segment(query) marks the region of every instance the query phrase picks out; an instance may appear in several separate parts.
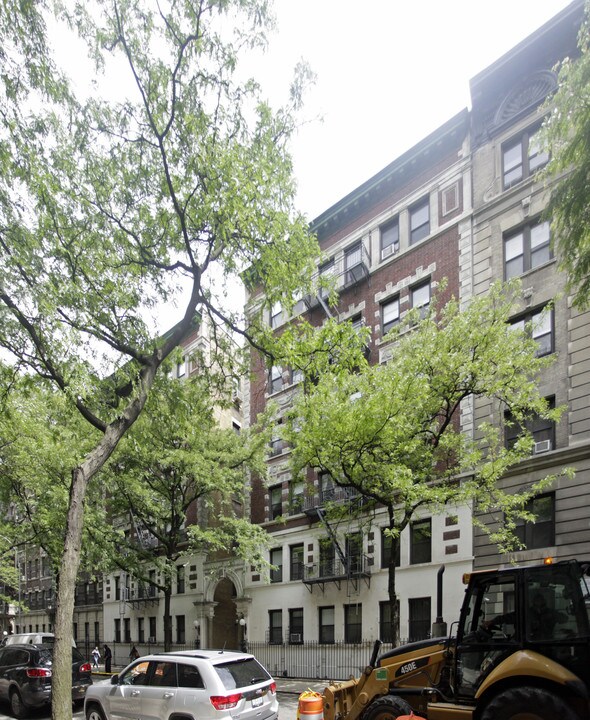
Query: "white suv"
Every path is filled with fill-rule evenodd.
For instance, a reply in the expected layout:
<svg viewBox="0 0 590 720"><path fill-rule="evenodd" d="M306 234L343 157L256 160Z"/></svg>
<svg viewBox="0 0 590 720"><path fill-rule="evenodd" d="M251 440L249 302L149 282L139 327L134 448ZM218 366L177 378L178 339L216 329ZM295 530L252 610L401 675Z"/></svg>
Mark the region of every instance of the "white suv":
<svg viewBox="0 0 590 720"><path fill-rule="evenodd" d="M96 683L88 689L84 704L86 720L112 720L123 717L165 720L180 718L184 720L232 720L239 716L240 720L278 720L278 703L276 695L276 683L264 667L251 654L210 650L188 651L153 654L141 657L111 679Z"/></svg>

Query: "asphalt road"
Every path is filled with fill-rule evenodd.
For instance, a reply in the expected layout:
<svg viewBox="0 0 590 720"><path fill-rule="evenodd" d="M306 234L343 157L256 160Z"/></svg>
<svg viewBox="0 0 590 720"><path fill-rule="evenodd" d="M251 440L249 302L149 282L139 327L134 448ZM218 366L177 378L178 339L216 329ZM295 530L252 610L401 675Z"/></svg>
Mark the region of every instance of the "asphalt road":
<svg viewBox="0 0 590 720"><path fill-rule="evenodd" d="M280 708L280 720L296 720L298 701L298 695L289 693L278 693ZM49 708L45 710L38 710L30 713L29 720L50 720L51 716ZM14 720L14 717L10 714L8 705L5 703L0 703L0 720ZM76 720L81 720L84 716L83 711L81 708L72 714Z"/></svg>

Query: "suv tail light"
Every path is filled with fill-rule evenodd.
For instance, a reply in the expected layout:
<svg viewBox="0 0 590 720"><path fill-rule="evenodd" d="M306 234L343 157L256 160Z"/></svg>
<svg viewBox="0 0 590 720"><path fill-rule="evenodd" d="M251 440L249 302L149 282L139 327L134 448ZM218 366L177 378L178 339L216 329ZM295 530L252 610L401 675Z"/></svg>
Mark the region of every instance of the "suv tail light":
<svg viewBox="0 0 590 720"><path fill-rule="evenodd" d="M276 682L272 682L269 687L269 691L273 694L276 694Z"/></svg>
<svg viewBox="0 0 590 720"><path fill-rule="evenodd" d="M236 707L242 696L241 692L227 696L211 696L210 700L215 709L220 710L227 710Z"/></svg>
<svg viewBox="0 0 590 720"><path fill-rule="evenodd" d="M52 671L48 669L44 668L28 668L26 671L27 676L31 678L52 677Z"/></svg>
<svg viewBox="0 0 590 720"><path fill-rule="evenodd" d="M91 666L90 662L86 662L81 665L79 669L79 672L84 673L91 673Z"/></svg>

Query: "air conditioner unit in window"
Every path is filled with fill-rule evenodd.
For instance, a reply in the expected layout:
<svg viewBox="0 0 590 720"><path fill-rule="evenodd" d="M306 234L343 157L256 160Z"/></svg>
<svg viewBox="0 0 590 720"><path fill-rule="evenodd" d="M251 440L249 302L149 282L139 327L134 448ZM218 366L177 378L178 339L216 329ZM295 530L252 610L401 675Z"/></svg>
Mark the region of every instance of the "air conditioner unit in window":
<svg viewBox="0 0 590 720"><path fill-rule="evenodd" d="M148 637L148 643L150 643L151 644L156 642L156 640L155 636L152 636Z"/></svg>
<svg viewBox="0 0 590 720"><path fill-rule="evenodd" d="M289 637L290 639L290 643L300 643L302 640L302 635L299 633L291 633Z"/></svg>
<svg viewBox="0 0 590 720"><path fill-rule="evenodd" d="M395 249L395 245L391 244L390 245L383 247L381 251L381 258L382 260L392 255Z"/></svg>
<svg viewBox="0 0 590 720"><path fill-rule="evenodd" d="M552 450L552 444L550 439L540 441L534 443L534 454L538 454L546 452Z"/></svg>

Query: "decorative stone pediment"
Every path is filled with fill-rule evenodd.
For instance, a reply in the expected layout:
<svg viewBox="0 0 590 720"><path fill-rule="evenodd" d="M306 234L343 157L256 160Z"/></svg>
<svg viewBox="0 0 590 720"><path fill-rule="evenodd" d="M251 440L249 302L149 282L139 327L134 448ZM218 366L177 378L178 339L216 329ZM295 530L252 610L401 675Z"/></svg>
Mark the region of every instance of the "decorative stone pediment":
<svg viewBox="0 0 590 720"><path fill-rule="evenodd" d="M554 72L544 70L532 74L513 87L499 106L494 119L494 126L501 126L517 116L541 103L547 96L557 88L557 78Z"/></svg>

